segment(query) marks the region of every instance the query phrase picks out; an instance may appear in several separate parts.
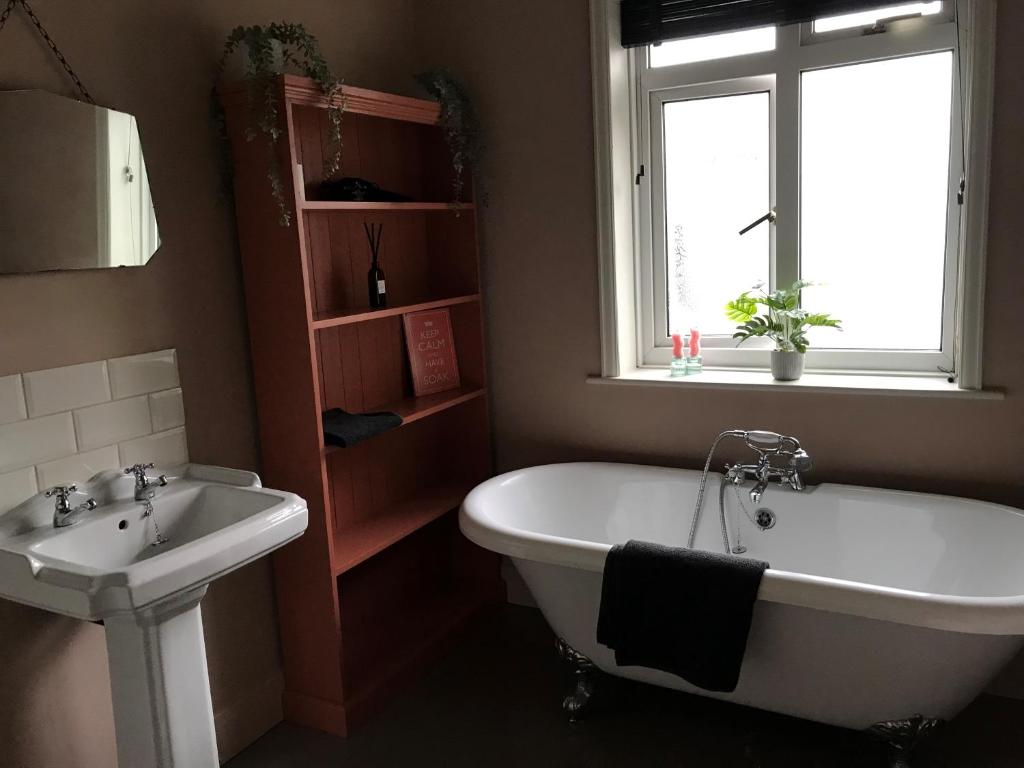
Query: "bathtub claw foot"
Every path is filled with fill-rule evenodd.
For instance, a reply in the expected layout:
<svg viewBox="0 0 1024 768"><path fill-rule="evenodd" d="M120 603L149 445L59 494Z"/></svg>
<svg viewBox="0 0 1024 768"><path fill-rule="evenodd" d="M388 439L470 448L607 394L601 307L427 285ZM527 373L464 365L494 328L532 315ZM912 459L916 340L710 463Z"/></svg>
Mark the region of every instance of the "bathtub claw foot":
<svg viewBox="0 0 1024 768"><path fill-rule="evenodd" d="M913 755L919 746L933 736L944 722L936 719L925 718L920 714L907 719L880 722L868 728L868 734L874 738L887 744L890 751L890 768L910 768Z"/></svg>
<svg viewBox="0 0 1024 768"><path fill-rule="evenodd" d="M556 646L559 656L571 666L573 673L573 687L570 693L564 697L562 704L564 711L568 714L570 722L579 722L591 704L598 670L591 660L577 651L559 637L556 642Z"/></svg>

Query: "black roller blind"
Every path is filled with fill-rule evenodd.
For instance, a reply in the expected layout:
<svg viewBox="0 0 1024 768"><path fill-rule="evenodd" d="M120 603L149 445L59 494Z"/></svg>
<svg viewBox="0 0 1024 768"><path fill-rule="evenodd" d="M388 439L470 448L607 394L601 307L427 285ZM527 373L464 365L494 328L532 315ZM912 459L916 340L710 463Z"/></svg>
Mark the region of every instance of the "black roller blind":
<svg viewBox="0 0 1024 768"><path fill-rule="evenodd" d="M849 13L903 4L909 0L621 0L621 34L623 47L641 46L683 37L709 34L753 27L806 22L819 17Z"/></svg>

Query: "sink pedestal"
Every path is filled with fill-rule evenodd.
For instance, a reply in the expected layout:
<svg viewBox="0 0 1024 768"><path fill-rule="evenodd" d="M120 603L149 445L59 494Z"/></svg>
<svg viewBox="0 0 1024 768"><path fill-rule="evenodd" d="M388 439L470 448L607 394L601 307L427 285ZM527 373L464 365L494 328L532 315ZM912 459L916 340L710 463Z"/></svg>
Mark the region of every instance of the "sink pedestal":
<svg viewBox="0 0 1024 768"><path fill-rule="evenodd" d="M123 768L217 768L218 759L200 605L207 588L203 586L132 614L121 614L105 619L106 641L109 663L119 765Z"/></svg>

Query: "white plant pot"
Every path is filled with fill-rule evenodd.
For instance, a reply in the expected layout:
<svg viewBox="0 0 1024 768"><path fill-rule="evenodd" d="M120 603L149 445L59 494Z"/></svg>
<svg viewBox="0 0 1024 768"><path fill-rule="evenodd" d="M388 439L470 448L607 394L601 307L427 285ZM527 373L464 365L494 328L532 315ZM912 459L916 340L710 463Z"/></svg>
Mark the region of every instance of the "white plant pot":
<svg viewBox="0 0 1024 768"><path fill-rule="evenodd" d="M771 354L771 370L774 379L780 381L795 381L800 379L804 370L805 354L800 352L773 350Z"/></svg>

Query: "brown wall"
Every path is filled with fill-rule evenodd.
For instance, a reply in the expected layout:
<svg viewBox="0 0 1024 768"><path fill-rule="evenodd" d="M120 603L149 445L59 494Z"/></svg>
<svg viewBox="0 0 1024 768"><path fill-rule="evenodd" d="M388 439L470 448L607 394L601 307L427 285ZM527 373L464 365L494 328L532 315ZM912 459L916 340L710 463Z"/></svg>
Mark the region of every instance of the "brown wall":
<svg viewBox="0 0 1024 768"><path fill-rule="evenodd" d="M499 469L590 457L698 467L717 432L735 426L768 429L798 435L817 462L813 479L956 494L1024 506L1019 460L1024 413L1024 355L1021 350L1020 290L1024 282L1024 260L1020 256L1019 211L1024 204L1024 157L1019 149L1024 130L1024 53L1018 41L1024 33L1024 2L1001 2L1000 9L984 365L986 386L1006 389L1005 401L953 401L936 399L594 386L584 381L600 369L588 0L432 0L419 5L424 65L447 63L466 80L482 115L488 152L483 168L491 205L481 214L495 437Z"/></svg>
<svg viewBox="0 0 1024 768"><path fill-rule="evenodd" d="M244 310L231 209L218 200L219 179L208 114L210 84L222 41L232 26L285 19L304 22L320 39L324 53L339 74L353 84L409 92L413 73L412 0L246 0L108 0L102 3L38 0L32 4L98 102L138 116L164 245L146 268L0 277L0 375L171 347L177 347L193 461L256 469L257 454ZM0 601L0 764L14 768L110 768L115 764L112 721L102 629ZM232 752L279 718L280 671L269 563L263 560L214 584L204 603L208 658L222 751ZM71 87L19 9L15 11L0 44L0 89L35 87L71 95Z"/></svg>

